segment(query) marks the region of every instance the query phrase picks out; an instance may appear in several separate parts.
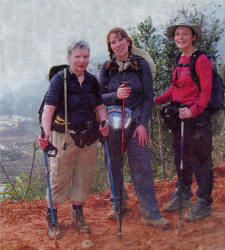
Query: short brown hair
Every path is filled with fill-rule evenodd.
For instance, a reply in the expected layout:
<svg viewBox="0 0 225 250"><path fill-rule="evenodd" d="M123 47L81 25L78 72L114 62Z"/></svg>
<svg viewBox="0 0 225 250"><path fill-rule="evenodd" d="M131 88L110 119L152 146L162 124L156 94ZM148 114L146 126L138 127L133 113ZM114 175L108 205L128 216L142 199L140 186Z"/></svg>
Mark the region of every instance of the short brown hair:
<svg viewBox="0 0 225 250"><path fill-rule="evenodd" d="M112 50L109 38L111 33L115 33L115 34L120 36L130 42L130 44L128 48L128 52L129 54L131 53L132 43L132 39L128 36L127 32L123 29L118 27L115 27L108 32L106 41L108 48L109 53L109 57L112 59L114 55L114 52Z"/></svg>

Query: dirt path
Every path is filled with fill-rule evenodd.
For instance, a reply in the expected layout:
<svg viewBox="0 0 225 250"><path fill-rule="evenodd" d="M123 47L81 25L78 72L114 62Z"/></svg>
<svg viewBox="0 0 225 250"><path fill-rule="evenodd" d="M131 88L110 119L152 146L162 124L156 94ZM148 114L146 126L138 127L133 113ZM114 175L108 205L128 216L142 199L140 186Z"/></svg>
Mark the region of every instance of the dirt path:
<svg viewBox="0 0 225 250"><path fill-rule="evenodd" d="M87 220L91 227L92 233L88 235L79 234L73 230L71 223L71 205L67 203L59 207L59 223L63 233L63 238L57 241L57 248L54 241L48 239L46 234L45 217L45 200L29 202L23 201L16 202L8 201L0 204L0 216L1 220L0 229L0 249L6 250L18 249L22 250L33 249L45 250L56 249L77 249L82 249L81 245L82 241L87 240L93 241L94 245L91 249L103 250L150 249L157 250L166 249L170 250L174 249L191 250L225 250L225 197L224 193L225 187L225 163L221 163L215 168L215 183L213 193L214 202L213 207L214 213L198 222L188 223L183 222L183 227L179 229L178 212L161 212L165 217L170 219L172 224L170 229L164 230L160 230L145 226L141 224L139 206L132 184L127 184L128 196L128 204L129 212L123 220L122 229L122 236L121 240L117 235L118 231L118 223L107 220L106 215L110 208L109 199L109 190L99 194L92 194L85 206L84 210ZM172 192L174 187L175 179L170 181L166 180L156 180L155 183L157 196L161 211L164 204L169 201ZM197 191L195 182L193 186L193 192ZM197 201L194 195L193 202ZM185 209L183 214L189 210Z"/></svg>

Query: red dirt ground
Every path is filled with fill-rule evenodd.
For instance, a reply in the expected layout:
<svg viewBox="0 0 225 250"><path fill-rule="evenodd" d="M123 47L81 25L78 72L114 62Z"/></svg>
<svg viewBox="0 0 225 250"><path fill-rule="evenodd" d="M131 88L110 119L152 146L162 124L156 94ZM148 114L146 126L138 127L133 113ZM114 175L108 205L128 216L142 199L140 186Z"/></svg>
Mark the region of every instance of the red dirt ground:
<svg viewBox="0 0 225 250"><path fill-rule="evenodd" d="M138 202L132 184L126 184L128 192L128 212L122 223L122 238L117 237L118 229L118 222L114 222L107 220L106 215L110 209L109 196L109 190L99 194L95 193L90 196L85 206L84 211L87 221L90 225L92 230L92 234L80 234L74 231L71 224L71 207L69 202L59 207L59 222L64 238L58 239L56 245L54 240L50 240L46 234L45 215L45 210L46 206L44 200L31 202L23 201L14 202L12 201L2 202L0 205L1 228L0 226L0 249L6 250L18 249L22 250L33 249L45 250L56 249L82 249L81 243L85 240L89 240L94 243L93 249L102 250L149 249L157 250L166 249L173 250L177 249L188 250L225 250L225 197L224 193L225 187L225 163L219 163L214 169L215 181L213 193L214 202L213 207L214 213L210 216L196 222L188 223L183 222L183 228L179 227L179 212L163 212L162 207L169 201L171 193L174 189L175 179L171 180L155 180L155 184L157 197L163 216L171 220L171 227L165 231L142 225L140 221L140 214ZM196 192L196 182L193 186L193 191ZM196 201L195 194L192 201ZM183 214L189 210L184 209Z"/></svg>

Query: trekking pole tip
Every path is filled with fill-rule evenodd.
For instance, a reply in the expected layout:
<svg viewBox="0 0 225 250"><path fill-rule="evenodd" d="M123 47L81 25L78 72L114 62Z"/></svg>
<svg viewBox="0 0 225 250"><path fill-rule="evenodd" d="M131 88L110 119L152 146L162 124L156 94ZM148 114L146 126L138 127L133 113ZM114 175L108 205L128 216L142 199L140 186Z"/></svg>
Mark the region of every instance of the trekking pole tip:
<svg viewBox="0 0 225 250"><path fill-rule="evenodd" d="M117 235L118 236L121 238L122 236L122 232L118 232Z"/></svg>
<svg viewBox="0 0 225 250"><path fill-rule="evenodd" d="M54 225L53 228L54 238L55 248L58 248L57 238L56 231L56 229Z"/></svg>
<svg viewBox="0 0 225 250"><path fill-rule="evenodd" d="M183 228L183 224L181 223L179 223L179 228Z"/></svg>

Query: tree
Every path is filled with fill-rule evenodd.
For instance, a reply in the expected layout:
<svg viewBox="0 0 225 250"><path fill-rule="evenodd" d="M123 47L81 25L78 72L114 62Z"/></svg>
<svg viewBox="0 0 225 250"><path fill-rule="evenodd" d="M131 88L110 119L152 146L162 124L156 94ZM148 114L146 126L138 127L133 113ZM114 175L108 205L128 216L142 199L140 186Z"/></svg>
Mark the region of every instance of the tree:
<svg viewBox="0 0 225 250"><path fill-rule="evenodd" d="M214 54L215 56L219 55L219 52L217 48L218 43L222 37L222 36L225 29L224 23L225 25L225 20L220 21L219 18L214 17L214 14L206 16L206 15L202 13L197 11L197 9L183 9L178 11L176 17L170 20L168 26L177 23L181 22L186 19L191 20L191 22L200 25L202 29L202 38L198 44L197 43L197 48L209 54ZM174 42L167 39L164 39L163 41L165 45L164 48L163 53L167 55L167 59L166 62L168 67L172 67L173 63L174 52L178 52L179 51L175 45Z"/></svg>
<svg viewBox="0 0 225 250"><path fill-rule="evenodd" d="M141 48L145 50L150 54L154 61L157 66L157 70L155 79L154 80L154 93L157 94L164 85L166 75L161 73L164 71L164 56L162 52L165 46L163 42L164 42L163 35L158 33L154 27L153 26L151 17L148 17L142 22L138 25L137 29L130 29L131 35L135 47Z"/></svg>
<svg viewBox="0 0 225 250"><path fill-rule="evenodd" d="M157 66L157 74L155 80L154 89L155 95L159 95L163 91L170 85L171 81L171 71L174 61L174 55L178 53L179 51L174 42L166 38L166 27L175 23L182 22L183 20L188 18L190 20L194 23L199 24L202 28L202 38L197 47L207 53L219 55L219 52L217 48L218 43L222 37L222 35L225 29L225 20L221 21L212 14L211 16L207 16L199 11L193 7L192 9L182 9L177 12L176 17L171 19L168 25L163 26L164 33L159 34L153 26L151 17L147 18L137 26L137 28L130 29L131 36L134 42L134 45L145 50L149 52Z"/></svg>

